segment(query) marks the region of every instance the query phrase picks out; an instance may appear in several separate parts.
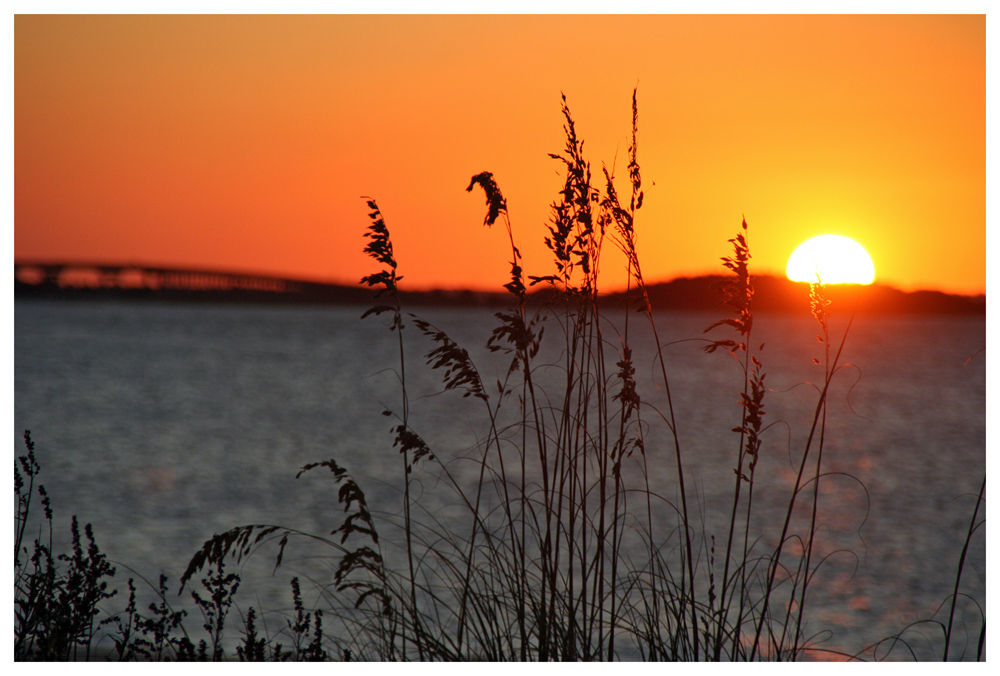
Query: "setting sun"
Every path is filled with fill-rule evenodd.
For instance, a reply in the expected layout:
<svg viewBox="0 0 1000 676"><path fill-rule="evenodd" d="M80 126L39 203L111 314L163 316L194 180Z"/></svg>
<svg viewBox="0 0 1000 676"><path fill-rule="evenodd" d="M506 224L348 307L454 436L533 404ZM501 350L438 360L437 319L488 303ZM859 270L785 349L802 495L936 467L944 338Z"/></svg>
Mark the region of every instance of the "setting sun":
<svg viewBox="0 0 1000 676"><path fill-rule="evenodd" d="M870 256L862 246L852 239L838 235L822 235L810 239L798 246L789 258L786 270L787 277L793 281L810 282L820 281L825 284L850 283L863 284L871 284L875 277L874 265Z"/></svg>

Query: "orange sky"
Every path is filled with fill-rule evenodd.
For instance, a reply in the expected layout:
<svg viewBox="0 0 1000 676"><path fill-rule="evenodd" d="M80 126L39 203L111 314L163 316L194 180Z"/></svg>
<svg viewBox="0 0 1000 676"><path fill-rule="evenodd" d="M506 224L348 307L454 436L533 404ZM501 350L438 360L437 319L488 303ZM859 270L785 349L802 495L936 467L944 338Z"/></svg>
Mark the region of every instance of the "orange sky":
<svg viewBox="0 0 1000 676"><path fill-rule="evenodd" d="M595 172L617 158L618 176L627 177L631 90L639 86L639 155L646 195L638 221L639 249L647 282L717 271L744 214L749 224L754 271L781 274L791 251L806 238L830 232L854 238L870 252L881 284L979 294L986 289L986 22L984 16L333 16L329 17L19 16L14 20L14 257L191 266L354 283L377 268L362 252L368 219L362 194L376 197L390 227L404 288L462 286L499 290L509 277L509 244L502 229L486 230L483 192L465 193L471 175L492 170L504 193L527 274L551 274L551 257L542 242L550 205L561 186L560 165L547 156L564 148L559 92L565 92ZM624 263L609 247L602 263L606 291L624 285Z"/></svg>

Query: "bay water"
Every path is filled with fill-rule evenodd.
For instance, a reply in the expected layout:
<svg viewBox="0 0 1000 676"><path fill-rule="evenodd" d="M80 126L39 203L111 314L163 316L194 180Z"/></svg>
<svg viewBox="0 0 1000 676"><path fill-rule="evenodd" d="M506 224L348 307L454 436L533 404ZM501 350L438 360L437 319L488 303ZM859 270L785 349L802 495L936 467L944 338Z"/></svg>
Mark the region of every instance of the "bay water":
<svg viewBox="0 0 1000 676"><path fill-rule="evenodd" d="M366 494L372 511L392 519L401 512L402 460L392 444L395 419L382 412L401 413L399 344L382 317L359 319L365 307L197 305L16 299L15 306L14 456L24 454L23 430L30 430L55 513L56 550L67 551L70 515L93 525L98 544L118 569L114 583L122 590L107 606L123 607L125 578L137 578L142 605L161 572L167 575L172 606L189 611L188 625L200 627L201 617L178 581L195 551L211 536L245 524L275 524L326 536L345 516L331 474L317 470L295 478L304 464L329 459L348 469ZM903 630L907 644L887 654L893 659L939 659L941 630L919 620L946 621L957 568L985 470L986 420L985 317L857 317L850 328L829 399L817 528L826 560L810 589L807 632L821 648L852 653ZM703 330L718 317L695 313L660 313L657 319L696 520L706 534L700 550L707 558L714 534L717 552L727 533L740 417L741 367L728 353L705 354ZM757 315L753 331L766 375L765 432L754 498L759 519L752 524L759 548L774 548L824 375L817 325L806 309L801 316ZM425 366L422 356L434 347L410 322L403 332L411 423L442 463L474 455L487 421L479 401L443 391L441 373ZM331 552L292 543L279 569L268 546L233 569L243 577L236 605L263 610L271 632L282 629L292 607L288 579L299 576L307 599L329 585L337 562ZM489 385L504 375L509 361L483 348L497 321L489 309L420 309L418 313L467 349ZM951 655L974 660L985 599L985 526L973 536L965 567ZM631 316L639 393L649 408L667 409L652 339ZM649 411L646 445L652 483L675 491L676 464L664 425ZM430 513L447 519L449 499L437 481L416 471L416 498ZM837 315L830 324L835 349L846 328L847 318ZM612 310L607 318L621 328L625 315ZM609 324L604 336L613 351L617 339ZM710 337L732 337L719 328Z"/></svg>

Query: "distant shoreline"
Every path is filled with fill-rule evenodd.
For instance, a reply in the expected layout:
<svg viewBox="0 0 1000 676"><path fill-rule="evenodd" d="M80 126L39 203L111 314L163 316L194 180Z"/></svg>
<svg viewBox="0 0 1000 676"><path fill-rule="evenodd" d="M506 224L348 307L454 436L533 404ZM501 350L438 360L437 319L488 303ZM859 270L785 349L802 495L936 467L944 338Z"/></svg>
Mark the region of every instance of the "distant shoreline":
<svg viewBox="0 0 1000 676"><path fill-rule="evenodd" d="M32 284L14 278L14 299L114 300L195 303L219 303L297 305L372 305L375 301L375 291L367 287L289 280L273 280L275 284L266 288L150 288L111 286L61 286L51 279ZM904 292L888 286L874 284L869 286L847 285L830 285L825 288L825 296L833 302L829 310L835 313L856 307L859 314L908 315L986 315L986 299L984 295L966 296L933 291ZM653 310L675 310L729 313L717 285L728 277L721 275L708 275L649 285L647 289ZM799 313L809 311L809 285L773 276L754 276L754 308L762 312ZM505 308L514 302L507 292L488 292L464 290L401 291L403 305ZM553 297L550 289L541 288L529 293L529 304L540 305ZM600 295L604 306L625 305L625 293L615 292Z"/></svg>

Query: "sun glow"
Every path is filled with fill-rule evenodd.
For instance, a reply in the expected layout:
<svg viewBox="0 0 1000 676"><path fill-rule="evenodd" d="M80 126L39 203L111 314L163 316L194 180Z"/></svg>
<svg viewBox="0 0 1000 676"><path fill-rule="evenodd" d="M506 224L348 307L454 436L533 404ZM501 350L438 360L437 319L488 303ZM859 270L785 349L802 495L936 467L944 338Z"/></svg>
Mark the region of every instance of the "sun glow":
<svg viewBox="0 0 1000 676"><path fill-rule="evenodd" d="M870 284L874 281L875 271L872 259L864 248L852 239L837 235L822 235L810 239L798 246L789 258L786 269L786 276L793 281L816 282L827 284L847 283Z"/></svg>

